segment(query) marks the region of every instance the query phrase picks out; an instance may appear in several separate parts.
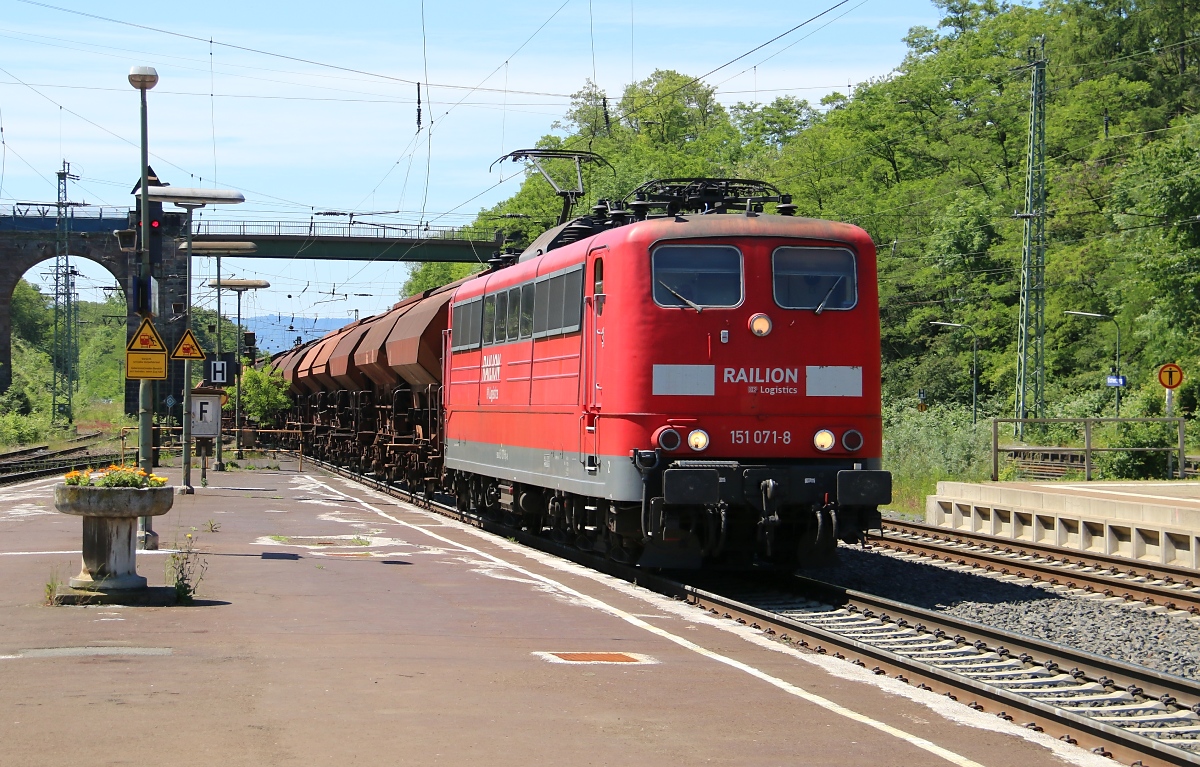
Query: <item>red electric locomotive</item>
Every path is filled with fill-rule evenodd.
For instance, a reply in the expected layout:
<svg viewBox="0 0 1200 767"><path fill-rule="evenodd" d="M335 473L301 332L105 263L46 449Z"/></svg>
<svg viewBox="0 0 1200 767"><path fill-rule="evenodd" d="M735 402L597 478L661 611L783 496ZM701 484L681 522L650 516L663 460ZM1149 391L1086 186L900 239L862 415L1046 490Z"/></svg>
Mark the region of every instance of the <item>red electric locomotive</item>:
<svg viewBox="0 0 1200 767"><path fill-rule="evenodd" d="M878 505L890 502L891 475L881 470L880 357L875 249L866 232L851 225L794 217L790 199L768 184L727 178L651 181L621 203L600 202L590 214L547 230L518 257L498 260L485 274L402 301L386 314L371 317L276 359L298 398L291 419L311 453L410 488L453 493L459 507L649 567L755 566L791 567L827 559L839 540L854 542L879 524Z"/></svg>
<svg viewBox="0 0 1200 767"><path fill-rule="evenodd" d="M628 206L598 205L594 215L548 230L512 265L469 280L454 293L444 368L444 463L448 482L463 504L518 515L523 523L622 559L653 567L699 567L707 563L796 565L829 556L839 539L853 543L879 522L878 504L890 502L890 474L880 470L881 443L879 326L874 244L862 229L828 221L794 218L789 198L760 182L685 179L653 182L637 190ZM769 201L783 216L760 213Z"/></svg>

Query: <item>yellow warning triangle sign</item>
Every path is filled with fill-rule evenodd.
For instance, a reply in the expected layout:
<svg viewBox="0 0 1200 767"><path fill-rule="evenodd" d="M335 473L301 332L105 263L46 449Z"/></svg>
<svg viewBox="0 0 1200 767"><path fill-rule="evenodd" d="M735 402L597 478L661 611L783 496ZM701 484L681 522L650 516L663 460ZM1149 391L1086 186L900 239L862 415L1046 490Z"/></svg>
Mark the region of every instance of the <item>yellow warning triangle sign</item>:
<svg viewBox="0 0 1200 767"><path fill-rule="evenodd" d="M205 360L206 356L198 341L190 329L186 329L182 337L177 344L171 354L171 359L178 360L192 360L201 361Z"/></svg>
<svg viewBox="0 0 1200 767"><path fill-rule="evenodd" d="M162 338L154 327L150 319L145 317L127 344L127 351L154 352L166 353L167 349Z"/></svg>

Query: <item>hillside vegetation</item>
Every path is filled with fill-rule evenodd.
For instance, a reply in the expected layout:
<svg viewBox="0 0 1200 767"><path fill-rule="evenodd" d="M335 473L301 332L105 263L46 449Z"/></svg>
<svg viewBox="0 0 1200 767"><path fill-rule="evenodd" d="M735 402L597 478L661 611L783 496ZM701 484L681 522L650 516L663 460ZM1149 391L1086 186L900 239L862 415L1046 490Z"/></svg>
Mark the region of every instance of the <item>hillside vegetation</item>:
<svg viewBox="0 0 1200 767"><path fill-rule="evenodd" d="M54 325L53 297L40 292L32 283L20 280L12 296L12 386L0 396L0 445L6 446L51 440L70 431L59 424L58 428L52 425L52 354ZM83 431L127 424L124 413L124 351L127 340L126 305L122 296L116 290L104 302L79 301L78 386L73 395L75 422ZM215 340L207 330L216 320L215 312L197 309L193 315L193 329L205 349L215 349ZM223 319L223 331L226 348L233 349L235 323Z"/></svg>
<svg viewBox="0 0 1200 767"><path fill-rule="evenodd" d="M607 158L616 170L587 168L588 197L577 212L599 199L620 199L648 179L676 176L734 176L762 178L791 194L802 215L852 222L868 230L879 247L885 396L894 403L909 400L923 387L933 403L969 403L970 337L927 324L933 319L969 323L980 335L982 393L990 413L1009 414L1015 385L1022 223L1012 215L1024 207L1031 57L1044 46L1048 67L1047 148L1049 178L1047 276L1047 402L1052 413L1105 412L1113 394L1102 387L1116 344L1113 325L1064 316L1065 309L1115 314L1123 329L1122 367L1135 388L1148 384L1157 365L1175 360L1200 374L1198 267L1200 260L1200 121L1194 116L1200 95L1200 8L1188 2L1105 0L1047 2L1038 7L939 0L945 15L938 29L912 28L904 39L909 52L894 72L814 103L790 97L723 108L712 86L676 72L661 71L611 97L588 81L542 147L591 149ZM533 173L512 197L480 214L474 226L489 233L498 228L520 246L553 222L560 203L543 179ZM452 276L427 265L414 274L414 287ZM1182 394L1188 412L1195 408L1198 374Z"/></svg>
<svg viewBox="0 0 1200 767"><path fill-rule="evenodd" d="M1179 396L1184 413L1194 413L1200 391L1200 122L1200 6L1181 0L1052 0L1035 7L966 0L936 0L945 15L938 29L912 28L904 39L909 51L896 71L815 103L791 97L724 108L713 86L677 72L661 71L610 96L588 81L541 147L589 149L606 157L616 169L587 167L588 198L575 209L579 215L597 199L621 199L647 179L677 176L734 176L764 179L792 195L801 215L853 222L870 232L879 250L884 397L891 434L912 433L901 425L924 388L934 408L970 406L971 337L968 333L928 324L935 319L973 326L980 341L980 395L984 414L1012 417L1014 398L1023 223L1012 215L1024 209L1031 57L1044 49L1047 60L1048 245L1046 275L1046 398L1048 415L1112 415L1114 391L1105 387L1116 343L1114 323L1067 316L1066 309L1112 314L1122 329L1121 369L1131 381L1122 415L1162 414L1162 392L1153 373L1164 362L1179 362L1190 375ZM480 214L474 225L486 236L500 228L519 247L554 222L560 203L540 175L529 173L515 195ZM425 287L450 277L429 266L416 270L412 285Z"/></svg>

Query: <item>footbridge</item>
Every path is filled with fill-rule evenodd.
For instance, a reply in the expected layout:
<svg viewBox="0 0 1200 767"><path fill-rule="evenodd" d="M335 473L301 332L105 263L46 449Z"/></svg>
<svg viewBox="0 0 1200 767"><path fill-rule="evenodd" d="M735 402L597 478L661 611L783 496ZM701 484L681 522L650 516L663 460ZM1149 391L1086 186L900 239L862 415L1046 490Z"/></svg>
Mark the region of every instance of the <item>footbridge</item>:
<svg viewBox="0 0 1200 767"><path fill-rule="evenodd" d="M193 241L252 242L257 246L253 258L384 262L441 262L486 263L499 248L498 240L479 239L454 228L425 225L379 224L351 220L346 222L302 221L243 221L198 218L193 224ZM0 209L0 393L11 384L11 297L18 281L31 267L55 256L57 218L54 204L20 204ZM127 293L137 269L133 254L120 251L113 231L128 228L130 211L125 208L71 208L69 255L101 264ZM182 332L182 323L173 320L172 305L184 302L186 293L183 238L164 242L159 301L160 330L172 346ZM159 383L159 388L174 390L182 386L182 363L172 363L169 381ZM126 318L130 334L140 318L132 313ZM168 391L156 392L155 401L161 403Z"/></svg>

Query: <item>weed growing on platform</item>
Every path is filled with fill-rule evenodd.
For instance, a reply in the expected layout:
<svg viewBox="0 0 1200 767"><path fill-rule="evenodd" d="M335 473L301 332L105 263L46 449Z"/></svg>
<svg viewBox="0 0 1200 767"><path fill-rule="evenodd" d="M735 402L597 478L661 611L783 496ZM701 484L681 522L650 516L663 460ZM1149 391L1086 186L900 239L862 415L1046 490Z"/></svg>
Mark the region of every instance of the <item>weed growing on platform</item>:
<svg viewBox="0 0 1200 767"><path fill-rule="evenodd" d="M60 573L57 567L52 572L50 578L45 585L44 589L45 603L46 606L58 606L61 602L57 591L62 584Z"/></svg>
<svg viewBox="0 0 1200 767"><path fill-rule="evenodd" d="M269 536L271 540L282 543L287 543L290 541L290 537L279 535L272 535Z"/></svg>
<svg viewBox="0 0 1200 767"><path fill-rule="evenodd" d="M369 546L371 540L356 536L349 542L353 545L362 546Z"/></svg>
<svg viewBox="0 0 1200 767"><path fill-rule="evenodd" d="M207 560L196 550L194 537L190 533L185 536L183 544L175 547L177 551L169 555L166 567L166 580L174 586L178 602L182 604L191 604L207 569Z"/></svg>
<svg viewBox="0 0 1200 767"><path fill-rule="evenodd" d="M211 533L215 533L220 532L221 524L212 519L210 519L205 522L205 531Z"/></svg>

